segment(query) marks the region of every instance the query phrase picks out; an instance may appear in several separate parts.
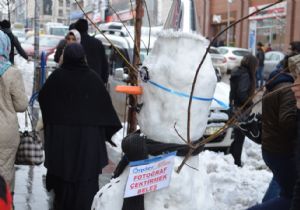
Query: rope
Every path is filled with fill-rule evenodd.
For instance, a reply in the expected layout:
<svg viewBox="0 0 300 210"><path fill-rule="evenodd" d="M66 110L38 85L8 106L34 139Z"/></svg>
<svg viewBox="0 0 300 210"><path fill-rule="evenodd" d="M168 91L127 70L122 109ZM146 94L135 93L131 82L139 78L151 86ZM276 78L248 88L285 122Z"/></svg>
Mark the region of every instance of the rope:
<svg viewBox="0 0 300 210"><path fill-rule="evenodd" d="M181 97L190 98L190 95L185 93L173 90L162 85L150 80L147 81L152 85L165 91L170 93ZM202 101L206 101L211 102L212 100L216 101L219 105L228 110L229 106L220 100L217 99L213 97L211 98L206 98L202 97L192 96L192 99Z"/></svg>

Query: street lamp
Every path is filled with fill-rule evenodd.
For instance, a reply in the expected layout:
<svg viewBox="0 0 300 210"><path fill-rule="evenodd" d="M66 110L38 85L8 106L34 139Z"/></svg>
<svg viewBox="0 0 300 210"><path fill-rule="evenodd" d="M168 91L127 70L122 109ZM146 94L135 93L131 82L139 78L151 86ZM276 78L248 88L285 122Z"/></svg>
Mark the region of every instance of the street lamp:
<svg viewBox="0 0 300 210"><path fill-rule="evenodd" d="M227 28L228 26L227 35L227 46L229 46L230 38L230 27L229 29L230 23L230 15L231 17L230 8L230 4L234 1L232 0L227 0Z"/></svg>

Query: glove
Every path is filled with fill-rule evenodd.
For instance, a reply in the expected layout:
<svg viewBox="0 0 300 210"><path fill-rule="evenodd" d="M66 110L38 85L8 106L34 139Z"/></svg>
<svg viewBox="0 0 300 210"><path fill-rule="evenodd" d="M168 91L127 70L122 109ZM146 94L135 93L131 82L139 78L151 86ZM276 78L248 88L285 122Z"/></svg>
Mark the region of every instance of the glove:
<svg viewBox="0 0 300 210"><path fill-rule="evenodd" d="M260 113L253 113L244 121L239 123L238 126L243 133L250 139L256 143L261 144L262 123L262 117Z"/></svg>

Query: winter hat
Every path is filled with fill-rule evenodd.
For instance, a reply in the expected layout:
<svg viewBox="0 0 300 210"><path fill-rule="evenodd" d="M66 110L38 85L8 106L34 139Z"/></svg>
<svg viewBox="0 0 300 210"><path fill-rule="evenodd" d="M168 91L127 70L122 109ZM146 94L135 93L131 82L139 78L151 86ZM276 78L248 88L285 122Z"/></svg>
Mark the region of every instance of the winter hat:
<svg viewBox="0 0 300 210"><path fill-rule="evenodd" d="M69 31L67 35L67 36L70 35L70 34L75 36L77 44L78 43L82 42L81 41L81 36L79 32L77 31L79 30L73 29Z"/></svg>
<svg viewBox="0 0 300 210"><path fill-rule="evenodd" d="M0 25L2 29L8 29L12 26L11 25L10 21L6 20L2 20L4 21L1 21Z"/></svg>
<svg viewBox="0 0 300 210"><path fill-rule="evenodd" d="M4 33L5 32L0 31L0 76L2 76L7 69L11 66L11 64L9 60L9 54L11 49L11 45L9 37Z"/></svg>
<svg viewBox="0 0 300 210"><path fill-rule="evenodd" d="M76 29L81 33L86 33L88 30L88 24L87 20L83 19L79 19L75 24L75 29Z"/></svg>
<svg viewBox="0 0 300 210"><path fill-rule="evenodd" d="M67 45L64 50L63 59L63 65L65 65L72 64L70 65L85 63L85 53L83 48L81 44L76 43L72 43L68 45Z"/></svg>

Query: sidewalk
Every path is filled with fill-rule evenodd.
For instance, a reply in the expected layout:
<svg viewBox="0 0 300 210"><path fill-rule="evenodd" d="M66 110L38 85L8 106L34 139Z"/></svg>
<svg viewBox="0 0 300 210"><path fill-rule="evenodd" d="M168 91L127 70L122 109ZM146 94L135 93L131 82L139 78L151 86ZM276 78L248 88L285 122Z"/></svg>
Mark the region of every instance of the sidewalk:
<svg viewBox="0 0 300 210"><path fill-rule="evenodd" d="M16 166L16 176L14 198L14 202L15 210L49 210L51 206L52 202L52 195L46 191L45 185L46 169L43 165L39 166ZM109 182L113 171L115 169L115 165L111 161L103 170L103 174L99 176L99 183L100 189L104 185Z"/></svg>

